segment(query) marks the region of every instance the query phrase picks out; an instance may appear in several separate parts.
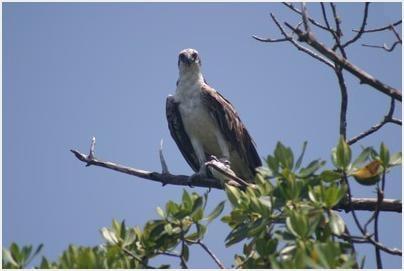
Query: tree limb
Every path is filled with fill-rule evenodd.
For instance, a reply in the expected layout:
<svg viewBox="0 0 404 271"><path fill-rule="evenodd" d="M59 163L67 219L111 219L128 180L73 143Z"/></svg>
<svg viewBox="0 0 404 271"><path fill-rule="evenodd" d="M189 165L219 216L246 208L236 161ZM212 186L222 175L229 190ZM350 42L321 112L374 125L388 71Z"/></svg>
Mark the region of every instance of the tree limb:
<svg viewBox="0 0 404 271"><path fill-rule="evenodd" d="M70 150L80 161L84 162L88 165L93 165L106 168L130 175L145 179L152 181L158 182L164 185L170 184L172 185L187 186L191 185L197 187L224 189L220 182L215 179L209 178L193 178L191 184L189 181L191 176L183 175L175 175L168 173L161 173L142 170L98 159L94 157L92 158L76 150ZM352 198L352 206L354 210L374 211L378 200L370 198ZM401 212L402 204L400 200L386 199L381 204L380 209L381 211L394 212ZM349 205L343 202L336 206L335 209L344 210L349 213ZM220 170L220 168L216 168L214 169Z"/></svg>
<svg viewBox="0 0 404 271"><path fill-rule="evenodd" d="M354 210L363 211L373 211L376 209L377 203L377 199L375 198L352 198L352 207ZM391 199L383 199L383 200L380 205L380 211L401 213L402 211L402 204L401 200ZM335 206L335 209L344 210L345 212L349 212L350 210L349 206L350 207L348 202L345 201Z"/></svg>
<svg viewBox="0 0 404 271"><path fill-rule="evenodd" d="M371 29L364 30L361 32L365 33L378 32L386 30L390 30L392 26L393 26L393 27L401 24L402 22L402 20L400 20L396 22L390 25L389 25L382 27ZM355 29L351 31L358 32L361 30L355 30Z"/></svg>
<svg viewBox="0 0 404 271"><path fill-rule="evenodd" d="M385 124L390 123L394 123L398 125L402 125L402 124L401 120L395 119L394 120L393 116L395 105L395 101L392 97L389 110L387 114L386 114L381 122L373 126L367 130L356 136L347 141L347 144L351 145L362 139L375 132L384 126Z"/></svg>
<svg viewBox="0 0 404 271"><path fill-rule="evenodd" d="M290 25L289 23L285 22L285 25L297 34L300 40L306 43L315 49L325 57L334 62L338 64L343 68L348 71L359 79L361 84L367 84L373 87L383 93L401 102L402 100L402 95L400 91L392 87L385 84L371 75L364 71L330 49L317 40L312 33L306 33L301 30Z"/></svg>

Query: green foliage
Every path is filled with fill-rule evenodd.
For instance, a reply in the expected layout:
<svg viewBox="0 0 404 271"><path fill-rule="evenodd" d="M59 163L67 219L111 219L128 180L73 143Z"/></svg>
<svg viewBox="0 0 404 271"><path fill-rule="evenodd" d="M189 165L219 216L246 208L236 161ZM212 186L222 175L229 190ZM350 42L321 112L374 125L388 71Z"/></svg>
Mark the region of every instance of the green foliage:
<svg viewBox="0 0 404 271"><path fill-rule="evenodd" d="M363 258L360 265L350 243L339 237L347 232L345 222L336 210L339 203L345 199L347 192L347 182L362 176L375 178L382 172L388 173L390 168L401 164L401 152L390 155L389 149L382 142L378 152L370 147L363 149L356 159L352 159L352 150L342 137L331 153L333 168L324 169L325 161L318 159L302 165L307 142L303 144L302 150L296 161L292 149L278 142L272 155L268 155L265 166L258 169L254 185L241 189L225 184L225 191L232 210L220 219L229 226L230 230L224 241L227 247L240 243L244 244L242 252L236 255L233 267L240 268L357 268L363 265ZM206 234L209 223L219 217L224 209L225 201L221 202L207 214L205 210L209 194L200 195L184 190L180 202L168 201L164 208L160 207L155 208L159 219L150 220L142 227L128 227L124 221L120 222L113 220L111 227L99 230L106 243L96 247L87 247L69 246L54 263L43 257L38 268L150 268L149 260L163 254L177 257L182 266L187 263L192 255L191 245L199 244ZM42 245L33 252L32 246L19 248L14 242L9 249L3 249L3 268L24 268L40 252ZM169 265L163 265L158 268L169 268ZM376 166L378 171L371 172Z"/></svg>
<svg viewBox="0 0 404 271"><path fill-rule="evenodd" d="M43 246L42 244L37 247L34 252L32 246L24 246L20 248L16 243L12 243L9 249L3 249L2 253L3 265L2 263L3 268L26 268L27 266L31 261L41 250Z"/></svg>

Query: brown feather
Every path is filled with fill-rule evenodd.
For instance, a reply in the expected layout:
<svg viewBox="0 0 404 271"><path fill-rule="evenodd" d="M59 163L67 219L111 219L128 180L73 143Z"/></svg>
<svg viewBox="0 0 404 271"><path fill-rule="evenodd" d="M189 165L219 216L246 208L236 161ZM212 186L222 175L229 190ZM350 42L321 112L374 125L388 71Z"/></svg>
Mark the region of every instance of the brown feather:
<svg viewBox="0 0 404 271"><path fill-rule="evenodd" d="M168 96L166 100L166 114L168 122L168 126L171 134L182 154L188 163L195 172L198 172L200 167L199 162L191 143L190 139L185 131L181 117L178 108L178 103L176 103L173 96Z"/></svg>
<svg viewBox="0 0 404 271"><path fill-rule="evenodd" d="M222 133L227 141L229 141L231 146L235 148L240 157L248 166L250 172L240 172L240 169L234 168L233 169L239 177L252 178L255 174L255 169L262 165L261 160L255 148L255 144L231 103L218 92L206 84L204 84L201 89L201 96L204 103L217 121Z"/></svg>

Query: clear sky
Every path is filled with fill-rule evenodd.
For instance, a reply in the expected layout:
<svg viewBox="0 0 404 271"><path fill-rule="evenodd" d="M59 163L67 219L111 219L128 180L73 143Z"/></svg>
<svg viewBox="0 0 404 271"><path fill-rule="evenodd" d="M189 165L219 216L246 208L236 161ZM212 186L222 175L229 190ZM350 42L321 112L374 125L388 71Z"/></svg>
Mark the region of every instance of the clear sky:
<svg viewBox="0 0 404 271"><path fill-rule="evenodd" d="M288 43L269 44L255 41L250 35L280 37L269 16L271 11L281 20L297 23L299 18L285 7L278 3L196 4L127 3L123 4L52 3L3 3L3 247L14 241L23 244L44 244L44 254L54 260L70 244L94 246L103 241L97 229L110 225L113 218L126 221L128 225L143 225L147 220L157 218L155 206L163 206L169 199L179 201L183 188L176 186L161 186L156 183L97 167L87 168L69 152L72 147L87 153L92 135L97 138L96 155L100 158L147 170L160 170L158 151L160 139L164 139L164 152L170 171L179 174L191 174L191 170L181 155L169 134L165 116L165 97L175 91L178 52L185 48L196 48L201 55L205 79L232 102L256 143L259 154L263 157L272 152L278 139L299 153L303 141L309 140L305 163L320 157L329 161L330 151L338 139L340 93L335 75L329 68L297 50ZM346 73L349 92L348 119L348 137L354 136L378 122L388 109L389 99L375 90L359 84L357 79ZM347 51L351 61L392 86L401 89L401 47L389 54L381 50L361 47L360 42ZM224 240L230 229L220 221L210 224L205 242L229 268L235 252L241 252L240 245L225 249ZM401 150L401 128L388 124L379 134L370 136L354 146L354 155L358 154L360 146L379 145L382 140L395 152ZM401 18L401 5L377 3L370 6L368 27L383 26ZM401 247L401 216L397 214L381 214L381 240L388 246ZM350 37L352 28L360 26L363 4L339 4L345 37ZM386 197L401 199L401 170L397 167L387 179ZM190 266L196 268L214 268L215 264L199 248L192 248ZM390 44L395 39L392 33L364 35L363 43ZM375 267L374 250L368 246L357 246L360 253L367 256L366 267ZM355 197L375 196L374 189L352 184ZM401 258L383 254L385 267L401 267ZM223 191L211 191L210 209L226 197ZM309 13L321 21L320 10L317 4L309 4ZM356 232L350 215L343 214L352 232ZM331 40L318 32L317 37L327 43ZM397 104L396 116L401 116L401 103ZM186 189L202 193L205 189ZM169 258L162 260L178 265Z"/></svg>

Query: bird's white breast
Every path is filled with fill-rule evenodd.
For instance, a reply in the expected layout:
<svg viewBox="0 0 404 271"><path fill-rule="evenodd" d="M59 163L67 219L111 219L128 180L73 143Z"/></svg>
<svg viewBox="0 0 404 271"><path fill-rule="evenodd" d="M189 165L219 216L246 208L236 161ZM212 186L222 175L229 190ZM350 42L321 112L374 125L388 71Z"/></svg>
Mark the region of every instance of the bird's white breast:
<svg viewBox="0 0 404 271"><path fill-rule="evenodd" d="M215 155L221 157L221 150L224 147L219 145L224 141L221 134L218 131L218 126L213 116L212 116L204 105L201 99L201 92L202 82L191 82L183 81L178 84L175 96L176 101L179 102L179 109L185 130L191 140L204 149L199 151ZM206 159L204 158L200 157L201 161ZM198 150L196 150L197 154Z"/></svg>

